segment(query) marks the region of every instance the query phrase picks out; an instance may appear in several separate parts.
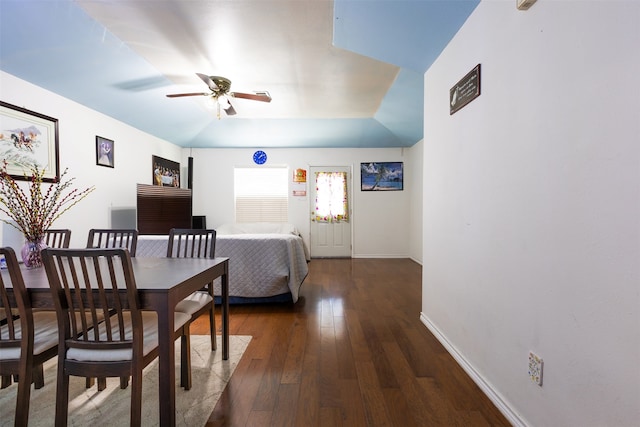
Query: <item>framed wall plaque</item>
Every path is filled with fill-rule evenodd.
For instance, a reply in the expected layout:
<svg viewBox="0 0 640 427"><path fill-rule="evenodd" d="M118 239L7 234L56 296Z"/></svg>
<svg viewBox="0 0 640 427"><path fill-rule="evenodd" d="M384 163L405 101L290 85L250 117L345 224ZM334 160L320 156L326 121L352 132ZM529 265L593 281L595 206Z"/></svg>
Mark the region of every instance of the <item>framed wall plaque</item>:
<svg viewBox="0 0 640 427"><path fill-rule="evenodd" d="M481 91L481 64L479 64L454 85L450 90L449 104L450 108L450 115L451 115L458 111L480 95Z"/></svg>

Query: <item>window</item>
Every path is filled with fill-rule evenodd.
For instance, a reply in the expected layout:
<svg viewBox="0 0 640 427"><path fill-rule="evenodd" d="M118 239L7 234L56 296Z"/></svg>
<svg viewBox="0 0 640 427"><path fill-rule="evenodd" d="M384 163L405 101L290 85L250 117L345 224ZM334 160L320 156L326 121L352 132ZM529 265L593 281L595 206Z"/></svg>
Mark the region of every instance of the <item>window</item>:
<svg viewBox="0 0 640 427"><path fill-rule="evenodd" d="M234 171L235 210L236 222L288 222L288 167L262 167L258 168L244 167L236 167Z"/></svg>
<svg viewBox="0 0 640 427"><path fill-rule="evenodd" d="M317 172L315 178L316 192L315 211L316 209L315 220L319 222L338 222L343 221L348 222L349 218L348 211L347 173L343 172Z"/></svg>

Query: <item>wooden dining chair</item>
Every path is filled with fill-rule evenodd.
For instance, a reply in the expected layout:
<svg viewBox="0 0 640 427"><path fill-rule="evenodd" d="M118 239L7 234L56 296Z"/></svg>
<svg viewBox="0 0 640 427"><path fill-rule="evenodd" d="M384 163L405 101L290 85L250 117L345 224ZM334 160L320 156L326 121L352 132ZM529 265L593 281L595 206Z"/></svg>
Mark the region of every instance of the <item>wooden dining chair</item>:
<svg viewBox="0 0 640 427"><path fill-rule="evenodd" d="M49 229L45 231L45 243L47 247L58 248L68 248L70 243L71 234L71 230L67 229Z"/></svg>
<svg viewBox="0 0 640 427"><path fill-rule="evenodd" d="M174 228L170 230L167 251L167 257L180 258L215 258L216 229L182 229ZM212 352L217 349L216 338L215 315L215 305L213 295L213 283L209 283L201 290L195 292L184 299L177 304L175 310L189 314L192 321L196 320L201 315L208 312L209 316L211 345Z"/></svg>
<svg viewBox="0 0 640 427"><path fill-rule="evenodd" d="M130 256L135 257L138 237L138 231L135 229L90 229L88 235L86 248L126 248L129 250Z"/></svg>
<svg viewBox="0 0 640 427"><path fill-rule="evenodd" d="M55 311L33 311L17 258L13 249L9 247L0 248L0 256L4 256L7 266L7 273L0 275L0 345L0 375L2 379L2 388L8 387L11 383L11 376L17 379L18 387L17 391L15 415L15 426L28 426L31 384L34 383L35 388L41 388L44 383L42 364L57 355L58 337L58 326ZM12 288L13 299L9 294L7 288ZM17 308L18 316L14 315Z"/></svg>
<svg viewBox="0 0 640 427"><path fill-rule="evenodd" d="M69 375L87 377L131 377L131 395L130 426L141 426L142 370L158 356L158 329L157 312L140 310L138 294L129 251L125 248L51 249L43 249L43 262L52 292L57 315L58 327L60 331L58 347L58 370L56 394L56 426L66 426L68 415ZM176 328L182 334L188 334L189 315L176 311L174 320ZM83 289L80 298L77 289Z"/></svg>

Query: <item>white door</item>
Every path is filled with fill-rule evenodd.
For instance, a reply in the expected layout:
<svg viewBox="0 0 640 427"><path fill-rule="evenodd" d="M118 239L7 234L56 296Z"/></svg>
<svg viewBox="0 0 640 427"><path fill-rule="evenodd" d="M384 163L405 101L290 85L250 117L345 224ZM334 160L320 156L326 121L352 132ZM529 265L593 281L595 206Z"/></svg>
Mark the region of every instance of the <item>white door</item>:
<svg viewBox="0 0 640 427"><path fill-rule="evenodd" d="M311 215L310 234L310 253L311 257L320 258L325 257L330 258L351 257L351 189L352 185L351 178L351 169L349 166L331 167L315 167L310 167L309 187L310 191L310 211ZM329 222L316 220L316 201L318 194L322 197L323 191L316 191L316 178L318 172L341 172L346 173L346 180L347 188L346 195L349 218L347 221L333 221Z"/></svg>

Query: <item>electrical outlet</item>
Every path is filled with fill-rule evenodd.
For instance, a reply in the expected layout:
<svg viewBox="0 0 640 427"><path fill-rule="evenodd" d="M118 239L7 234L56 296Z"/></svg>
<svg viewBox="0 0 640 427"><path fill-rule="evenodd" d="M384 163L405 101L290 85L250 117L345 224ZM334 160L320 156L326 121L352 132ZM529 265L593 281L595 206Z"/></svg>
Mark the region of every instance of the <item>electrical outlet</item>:
<svg viewBox="0 0 640 427"><path fill-rule="evenodd" d="M529 354L529 368L528 373L531 380L540 386L542 386L543 376L543 359L538 356L531 351Z"/></svg>

